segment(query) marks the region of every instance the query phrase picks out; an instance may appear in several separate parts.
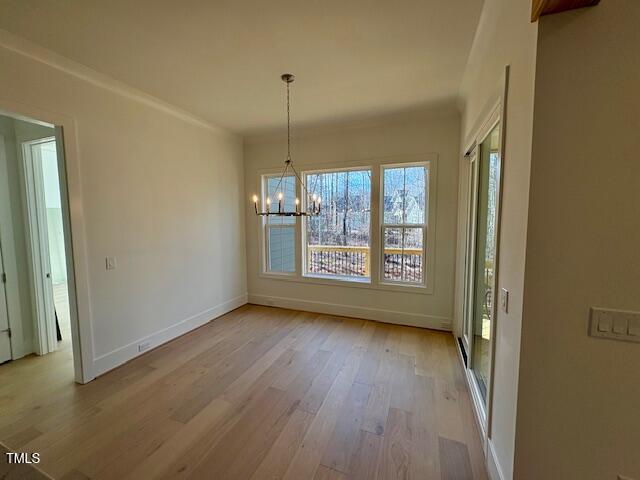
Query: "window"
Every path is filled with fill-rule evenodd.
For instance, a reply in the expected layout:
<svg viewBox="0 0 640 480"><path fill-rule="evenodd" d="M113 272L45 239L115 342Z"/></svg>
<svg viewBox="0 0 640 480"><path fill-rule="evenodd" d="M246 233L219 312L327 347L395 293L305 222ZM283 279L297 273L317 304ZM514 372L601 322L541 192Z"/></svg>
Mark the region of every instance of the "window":
<svg viewBox="0 0 640 480"><path fill-rule="evenodd" d="M375 166L359 166L300 172L300 177L306 187L306 193L294 175L285 176L280 182L280 174L262 176L262 209L266 209L267 199L271 199L271 211L278 211L278 194L282 194L282 209L289 211L296 210L296 198L301 198L303 210L314 196L321 198L321 209L319 215L302 217L286 216L260 216L263 241L261 261L263 273L287 280L315 283L350 282L352 287L361 288L371 287L392 290L422 287L417 293L432 294L432 273L434 230L428 228L430 207L430 182L434 181L435 159L424 160L390 164L374 163Z"/></svg>
<svg viewBox="0 0 640 480"><path fill-rule="evenodd" d="M370 268L371 262L370 243L371 172L368 168L356 170L340 170L305 174L308 191L321 198L321 211L319 215L307 218L306 224L305 247L306 260L305 265L305 275L339 277L353 280L370 278Z"/></svg>
<svg viewBox="0 0 640 480"><path fill-rule="evenodd" d="M382 170L383 204L382 237L383 241L382 268L382 281L389 283L424 284L425 274L425 253L424 249L426 230L428 171L426 165L414 165L408 166L383 166Z"/></svg>
<svg viewBox="0 0 640 480"><path fill-rule="evenodd" d="M296 272L295 263L295 217L266 216L263 221L264 228L266 271L270 273L292 273ZM271 208L278 209L278 194L283 193L282 210L291 210L295 209L296 185L295 176L285 176L280 181L280 176L264 176L263 181L263 205L267 205L267 199L271 200Z"/></svg>

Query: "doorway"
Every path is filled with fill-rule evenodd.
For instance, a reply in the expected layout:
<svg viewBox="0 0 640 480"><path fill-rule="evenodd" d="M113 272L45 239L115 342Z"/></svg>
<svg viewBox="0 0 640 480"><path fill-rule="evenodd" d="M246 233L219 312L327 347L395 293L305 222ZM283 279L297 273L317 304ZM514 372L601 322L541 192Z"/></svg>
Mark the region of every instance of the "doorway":
<svg viewBox="0 0 640 480"><path fill-rule="evenodd" d="M38 354L43 355L57 350L60 345L70 346L70 329L66 263L57 154L57 146L55 137L45 137L39 139L23 141L22 146L28 224L27 229L29 241L33 277L36 329L36 350Z"/></svg>
<svg viewBox="0 0 640 480"><path fill-rule="evenodd" d="M51 365L59 365L65 370L61 374L62 381L74 381L74 351L79 345L79 339L74 337L71 319L70 298L74 296L73 288L69 288L69 271L73 272L73 264L68 253L70 242L64 161L62 130L44 122L0 114L0 232L2 285L0 289L0 362L11 360L21 365L22 357L37 355L45 359L55 352L56 357ZM12 369L21 369L20 365L14 365Z"/></svg>

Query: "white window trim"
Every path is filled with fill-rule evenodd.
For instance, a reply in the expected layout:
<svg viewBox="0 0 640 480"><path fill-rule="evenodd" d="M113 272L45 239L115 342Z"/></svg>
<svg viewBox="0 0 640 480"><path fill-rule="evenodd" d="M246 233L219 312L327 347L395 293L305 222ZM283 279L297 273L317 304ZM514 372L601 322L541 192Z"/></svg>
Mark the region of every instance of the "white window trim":
<svg viewBox="0 0 640 480"><path fill-rule="evenodd" d="M349 277L345 279L315 275L303 275L304 249L303 232L306 226L304 220L295 222L295 272L268 272L264 222L264 217L259 218L259 257L260 267L258 273L258 278L292 282L311 285L321 285L387 291L392 291L426 295L434 295L436 246L437 178L438 153L426 153L415 155L404 155L384 157L377 157L347 162L322 164L319 169L317 164L295 164L303 179L306 174L315 172L371 168L371 199L370 248L372 252L370 278ZM394 165L407 165L412 164L427 164L429 172L429 177L427 221L424 264L426 269L425 284L403 283L388 283L380 281L381 261L382 257L380 204L382 168ZM263 177L281 174L282 168L271 168L257 170L257 184L263 198ZM299 182L296 182L296 195L304 201Z"/></svg>

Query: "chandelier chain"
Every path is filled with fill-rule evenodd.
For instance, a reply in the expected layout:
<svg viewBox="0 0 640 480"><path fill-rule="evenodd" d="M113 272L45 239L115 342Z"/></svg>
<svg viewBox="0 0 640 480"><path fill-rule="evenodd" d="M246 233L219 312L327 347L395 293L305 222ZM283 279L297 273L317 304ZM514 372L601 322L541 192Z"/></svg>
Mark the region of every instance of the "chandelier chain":
<svg viewBox="0 0 640 480"><path fill-rule="evenodd" d="M286 82L287 94L287 160L291 162L291 156L290 133L290 82Z"/></svg>

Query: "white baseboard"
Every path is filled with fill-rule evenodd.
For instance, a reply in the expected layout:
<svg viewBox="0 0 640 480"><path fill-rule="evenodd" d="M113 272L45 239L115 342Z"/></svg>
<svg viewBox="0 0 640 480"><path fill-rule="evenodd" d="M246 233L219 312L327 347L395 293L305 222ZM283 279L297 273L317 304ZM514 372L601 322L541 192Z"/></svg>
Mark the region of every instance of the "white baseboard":
<svg viewBox="0 0 640 480"><path fill-rule="evenodd" d="M252 304L285 308L339 316L351 317L377 321L387 323L410 326L447 331L451 331L452 322L450 318L420 314L379 309L331 303L255 294L248 294L248 302Z"/></svg>
<svg viewBox="0 0 640 480"><path fill-rule="evenodd" d="M211 308L155 333L137 340L94 359L92 370L94 377L105 373L148 351L176 338L211 321L216 318L229 312L247 303L247 294L244 294ZM138 344L149 342L149 347L143 352L138 352Z"/></svg>
<svg viewBox="0 0 640 480"><path fill-rule="evenodd" d="M505 478L499 463L496 455L494 445L491 439L488 439L487 469L488 473L491 480L505 480Z"/></svg>

